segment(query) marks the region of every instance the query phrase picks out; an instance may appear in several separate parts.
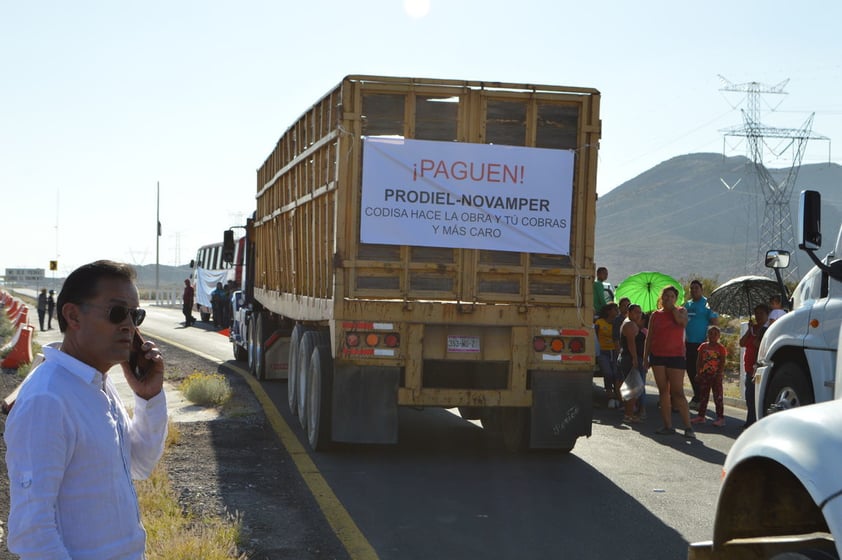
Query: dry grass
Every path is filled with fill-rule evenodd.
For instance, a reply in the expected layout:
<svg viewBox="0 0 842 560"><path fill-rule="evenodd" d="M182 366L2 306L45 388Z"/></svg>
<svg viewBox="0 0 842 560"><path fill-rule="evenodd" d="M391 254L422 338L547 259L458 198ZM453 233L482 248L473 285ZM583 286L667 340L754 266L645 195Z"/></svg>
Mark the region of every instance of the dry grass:
<svg viewBox="0 0 842 560"><path fill-rule="evenodd" d="M239 516L228 515L223 518L203 516L198 517L188 511L184 511L179 503L162 462L147 480L135 482L143 523L147 533L147 559L152 560L245 560L248 556L238 551L241 527ZM179 443L180 435L176 425L170 423L166 447Z"/></svg>
<svg viewBox="0 0 842 560"><path fill-rule="evenodd" d="M10 337L14 335L15 330L13 326L6 313L0 313L0 341L4 341L9 339Z"/></svg>
<svg viewBox="0 0 842 560"><path fill-rule="evenodd" d="M194 403L209 406L219 406L228 401L231 396L232 392L230 385L224 375L218 374L208 374L196 371L181 382L180 389L185 398Z"/></svg>

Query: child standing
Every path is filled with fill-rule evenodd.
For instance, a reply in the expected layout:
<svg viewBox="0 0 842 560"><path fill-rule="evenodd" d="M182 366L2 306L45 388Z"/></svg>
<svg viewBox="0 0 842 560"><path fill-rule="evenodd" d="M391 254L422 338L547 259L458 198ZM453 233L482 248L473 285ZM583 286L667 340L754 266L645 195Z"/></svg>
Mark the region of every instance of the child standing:
<svg viewBox="0 0 842 560"><path fill-rule="evenodd" d="M725 425L723 396L723 382L725 363L727 355L727 349L719 341L721 333L717 326L710 326L707 330L707 341L699 345L697 360L697 372L696 381L698 385L700 398L698 410L698 415L690 421L694 424L704 423L706 419L706 410L711 390L713 391L717 419L713 422L714 426L721 427Z"/></svg>
<svg viewBox="0 0 842 560"><path fill-rule="evenodd" d="M600 310L599 317L594 324L600 349L597 362L603 376L605 391L608 398L608 408L619 408L621 403L619 390L622 382L618 375L617 354L613 336L613 322L620 312L617 303L608 303Z"/></svg>

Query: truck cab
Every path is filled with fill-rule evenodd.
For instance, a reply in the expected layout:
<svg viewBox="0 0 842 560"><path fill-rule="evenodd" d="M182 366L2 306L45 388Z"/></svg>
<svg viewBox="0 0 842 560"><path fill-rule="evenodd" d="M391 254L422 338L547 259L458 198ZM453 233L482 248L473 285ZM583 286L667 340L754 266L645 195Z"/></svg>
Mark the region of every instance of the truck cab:
<svg viewBox="0 0 842 560"><path fill-rule="evenodd" d="M723 480L718 499L712 540L692 544L689 549L688 560L728 559L839 559L842 555L842 478L837 473L842 460L842 399L837 398L828 402L781 411L754 424L739 437L727 455L722 472ZM834 370L842 371L839 354ZM842 341L842 331L837 331L837 344Z"/></svg>
<svg viewBox="0 0 842 560"><path fill-rule="evenodd" d="M837 388L842 388L836 381L837 346L839 330L842 325L842 261L834 256L842 254L842 230L831 253L821 260L814 253L821 246L820 217L820 194L814 191L803 191L801 199L799 215L799 248L807 252L815 264L799 282L793 293L792 310L774 322L764 334L758 353L758 367L755 375L756 409L758 419L775 412L809 404L828 401L838 397ZM767 266L780 269L782 262L774 257L775 250L767 254Z"/></svg>

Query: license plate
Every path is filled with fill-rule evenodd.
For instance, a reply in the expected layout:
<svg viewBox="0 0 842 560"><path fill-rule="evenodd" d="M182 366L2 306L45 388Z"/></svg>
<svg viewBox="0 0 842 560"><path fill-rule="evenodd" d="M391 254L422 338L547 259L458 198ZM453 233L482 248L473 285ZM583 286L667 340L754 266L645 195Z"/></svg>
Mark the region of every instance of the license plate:
<svg viewBox="0 0 842 560"><path fill-rule="evenodd" d="M476 336L447 335L447 352L457 352L480 353L480 338Z"/></svg>

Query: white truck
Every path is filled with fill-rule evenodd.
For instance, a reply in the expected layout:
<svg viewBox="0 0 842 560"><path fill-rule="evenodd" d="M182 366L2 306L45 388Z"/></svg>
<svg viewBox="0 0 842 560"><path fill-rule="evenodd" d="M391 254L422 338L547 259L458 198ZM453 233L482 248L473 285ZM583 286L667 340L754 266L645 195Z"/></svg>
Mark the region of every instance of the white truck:
<svg viewBox="0 0 842 560"><path fill-rule="evenodd" d="M842 558L842 477L838 475L842 457L842 398L834 390L842 384L835 381L842 369L836 349L841 339L839 304L842 299L842 264L832 256L839 253L842 234L837 240L835 251L822 262L813 253L821 246L820 222L820 198L817 192L803 191L801 201L799 231L799 247L807 252L816 265L801 281L795 291L792 311L773 323L765 335L760 350L761 366L756 374L758 414L767 413L767 417L753 425L740 436L729 452L723 467L712 540L689 545L688 560L734 559L813 560ZM767 257L767 266L786 267L787 253L771 250ZM820 401L831 401L811 406L799 406Z"/></svg>
<svg viewBox="0 0 842 560"><path fill-rule="evenodd" d="M838 335L842 321L842 260L835 255L842 255L842 229L837 239L834 250L821 261L814 253L821 245L820 218L820 194L815 191L804 191L801 196L798 234L800 248L808 253L815 265L798 284L793 293L792 311L775 321L763 336L758 354L758 366L755 377L757 419L777 411L830 400L841 396L835 391L842 386L836 383ZM788 265L788 254L784 251L771 251L767 253L766 266L778 269Z"/></svg>
<svg viewBox="0 0 842 560"><path fill-rule="evenodd" d="M842 399L795 409L775 414L755 424L743 433L730 450L723 466L723 480L718 500L712 540L691 544L688 556L689 560L773 559L777 560L838 559L842 556L842 479L839 475L839 466L842 462Z"/></svg>

